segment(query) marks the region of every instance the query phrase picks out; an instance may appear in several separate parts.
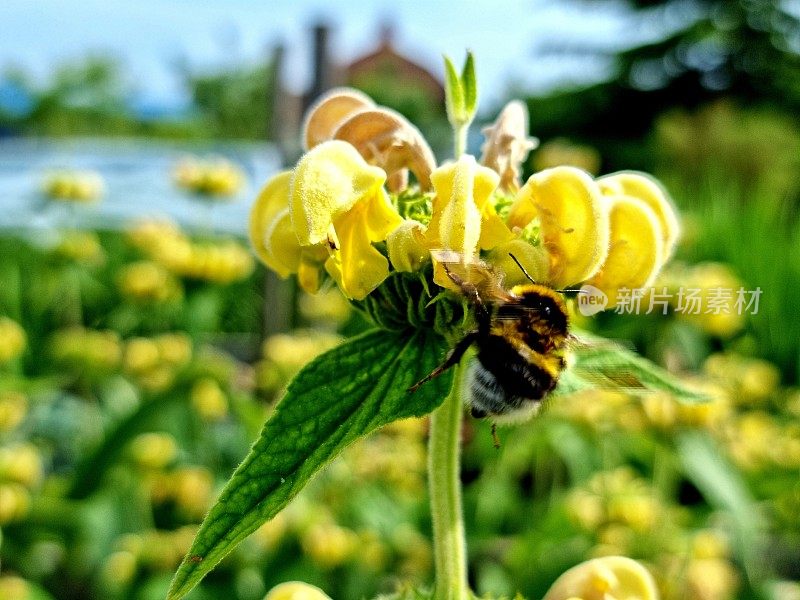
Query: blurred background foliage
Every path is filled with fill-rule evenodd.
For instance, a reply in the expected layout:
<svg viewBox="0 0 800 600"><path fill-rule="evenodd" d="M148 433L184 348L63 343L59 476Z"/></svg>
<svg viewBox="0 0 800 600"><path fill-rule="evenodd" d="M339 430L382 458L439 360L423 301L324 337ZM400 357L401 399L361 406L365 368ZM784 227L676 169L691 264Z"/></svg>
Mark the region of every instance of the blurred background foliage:
<svg viewBox="0 0 800 600"><path fill-rule="evenodd" d="M675 260L656 285L763 289L757 315L602 314L575 324L632 343L643 354L708 390L711 403L686 407L665 394L643 398L617 393L587 393L553 403L542 419L500 432L501 449L494 449L489 425L468 419L464 432L465 508L472 583L481 594L539 598L561 572L587 557L620 553L642 560L652 571L666 600L800 599L800 318L795 306L800 295L800 122L800 25L786 3L748 0L627 1L639 24L671 23L668 33L634 48L550 45L541 53L612 56L614 68L606 82L526 97L533 134L543 142L526 163L526 172L569 163L598 174L629 167L650 170L663 181L681 212L684 232ZM122 230L77 228L89 207L69 206L69 225L52 230L4 229L0 243L0 599L160 599L203 514L256 435L290 378L312 357L369 326L334 290L308 297L258 268L241 238L198 227L194 232L165 221L139 221ZM279 516L252 535L191 597L257 600L278 582L297 578L320 586L334 598L359 598L431 581L430 525L425 487L426 420L397 423L348 450ZM44 81L16 67L1 76L0 133L17 136L150 136L191 140L264 139L276 131L275 64L269 61L211 72L175 65L192 102L177 112L160 112L139 103L123 62L97 55L56 67ZM380 67L351 82L413 120L445 156L447 131L441 104ZM209 181L227 194L247 176L233 164L189 159L162 175L196 196L196 211L213 222ZM485 106L484 122L493 118L498 106Z"/></svg>

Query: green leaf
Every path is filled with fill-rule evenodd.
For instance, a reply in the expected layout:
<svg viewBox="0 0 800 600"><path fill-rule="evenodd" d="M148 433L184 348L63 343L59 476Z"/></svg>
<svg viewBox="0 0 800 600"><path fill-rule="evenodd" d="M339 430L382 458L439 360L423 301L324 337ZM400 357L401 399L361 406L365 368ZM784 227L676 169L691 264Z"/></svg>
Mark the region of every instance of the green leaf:
<svg viewBox="0 0 800 600"><path fill-rule="evenodd" d="M455 126L463 124L466 116L465 99L461 80L452 62L449 57L445 56L445 83L446 109L450 123Z"/></svg>
<svg viewBox="0 0 800 600"><path fill-rule="evenodd" d="M244 538L280 511L306 484L312 476L351 443L378 428L401 418L426 415L440 405L451 387L453 372L448 372L424 385L412 394L407 389L432 371L443 359L446 349L443 338L424 331L406 333L372 330L322 355L304 368L294 379L248 455L232 476L215 505L205 519L189 552L175 575L168 598L177 600L187 593Z"/></svg>
<svg viewBox="0 0 800 600"><path fill-rule="evenodd" d="M461 81L463 89L465 105L465 109L468 120L473 120L476 111L478 95L477 83L475 69L474 56L472 52L468 51L466 61L462 70Z"/></svg>
<svg viewBox="0 0 800 600"><path fill-rule="evenodd" d="M553 395L563 395L593 388L608 388L621 389L632 393L654 391L668 392L682 402L699 403L707 401L707 396L700 391L683 383L670 373L651 362L628 350L610 341L594 337L573 349L572 364L562 373L557 387Z"/></svg>

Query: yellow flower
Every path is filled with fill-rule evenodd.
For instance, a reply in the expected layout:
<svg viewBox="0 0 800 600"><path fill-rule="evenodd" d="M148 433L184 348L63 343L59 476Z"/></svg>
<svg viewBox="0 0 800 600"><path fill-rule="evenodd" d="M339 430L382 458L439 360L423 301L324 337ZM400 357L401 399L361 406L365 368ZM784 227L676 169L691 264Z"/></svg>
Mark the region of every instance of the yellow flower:
<svg viewBox="0 0 800 600"><path fill-rule="evenodd" d="M572 599L589 600L657 600L659 597L654 580L650 573L638 562L622 556L607 556L586 561L570 569L561 575L546 594L543 600L568 600Z"/></svg>
<svg viewBox="0 0 800 600"><path fill-rule="evenodd" d="M538 218L540 235L543 247L548 251L550 258L549 276L546 282L556 288L566 287L584 281L596 273L608 255L609 231L609 218L606 203L597 184L587 173L576 168L563 166L550 169L532 175L519 192L510 212L508 222L511 227L523 230Z"/></svg>
<svg viewBox="0 0 800 600"><path fill-rule="evenodd" d="M63 202L86 203L95 202L101 198L105 190L105 185L103 179L98 173L91 171L79 171L56 171L47 175L42 185L44 193L49 199Z"/></svg>
<svg viewBox="0 0 800 600"><path fill-rule="evenodd" d="M406 219L394 230L387 236L387 248L390 261L395 270L403 272L411 272L419 270L420 266L428 259L429 255L425 240L426 226L412 219Z"/></svg>
<svg viewBox="0 0 800 600"><path fill-rule="evenodd" d="M27 336L24 329L15 321L6 317L0 317L0 365L15 359L25 350L27 343Z"/></svg>
<svg viewBox="0 0 800 600"><path fill-rule="evenodd" d="M383 186L387 175L381 168L369 165L353 146L343 141L333 140L318 144L302 158L293 172L283 172L272 179L262 191L252 209L250 219L250 236L253 247L263 262L283 277L296 272L302 289L314 293L320 285L319 270L322 263L347 297L361 300L389 275L389 261L371 245L384 239L404 221L390 203Z"/></svg>
<svg viewBox="0 0 800 600"><path fill-rule="evenodd" d="M305 119L304 135L307 152L292 171L286 171L273 178L259 195L250 215L250 239L261 260L282 277L297 273L301 288L313 292L321 285L322 266L348 299L362 300L385 280L390 271L417 272L433 257L433 281L441 287L455 289L441 262L455 260L466 264L482 259L504 274L507 286L523 283L529 278L559 289L590 281L613 296L617 287L635 288L649 284L668 256L678 234L677 221L664 192L651 177L635 173L619 173L596 180L580 169L561 165L535 174L520 188L519 173L526 156L538 141L528 137L526 107L518 102L509 103L487 133L481 164L468 154L435 169L435 157L419 131L401 115L372 103L368 97L349 89L338 89L316 102Z"/></svg>
<svg viewBox="0 0 800 600"><path fill-rule="evenodd" d="M335 279L346 296L361 300L388 276L389 262L371 243L385 240L389 233L402 223L402 219L391 204L383 187L387 175L381 168L370 166L350 144L335 139L316 146L302 158L296 167L290 193L291 220L301 247L326 243L331 253L325 264L326 270Z"/></svg>
<svg viewBox="0 0 800 600"><path fill-rule="evenodd" d="M201 159L194 157L186 157L178 162L173 171L173 179L178 186L190 192L209 198L216 198L220 199L234 196L244 184L244 174L238 166L226 159L220 157L205 159Z"/></svg>
<svg viewBox="0 0 800 600"><path fill-rule="evenodd" d="M488 249L514 238L511 232L496 212L490 198L501 179L495 171L477 164L473 156L464 155L458 161L441 166L430 175L435 192L432 205L432 217L427 229L426 242L429 248L454 252L464 260L468 260L477 255L479 249ZM444 287L453 287L452 283L437 263L433 281Z"/></svg>

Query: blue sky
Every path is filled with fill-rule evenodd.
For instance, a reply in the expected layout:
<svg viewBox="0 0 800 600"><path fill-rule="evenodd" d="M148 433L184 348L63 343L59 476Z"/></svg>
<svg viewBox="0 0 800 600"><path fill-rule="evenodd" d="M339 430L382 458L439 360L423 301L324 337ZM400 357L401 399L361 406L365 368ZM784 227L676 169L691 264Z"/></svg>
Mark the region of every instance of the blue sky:
<svg viewBox="0 0 800 600"><path fill-rule="evenodd" d="M622 9L606 2L602 10L588 0L464 0L460 2L429 0L348 0L135 0L3 0L0 10L0 68L14 63L42 77L58 62L80 58L88 52L109 52L122 59L143 98L158 102L178 102L183 95L172 66L179 59L186 59L195 68L212 68L260 59L278 39L288 45L287 84L296 91L308 82L310 58L309 26L322 18L334 26L332 45L335 56L343 62L371 49L376 42L380 23L390 18L396 25L397 46L436 72L440 70L442 52L460 61L466 47L476 52L480 85L487 103L500 96L510 81L530 91L541 91L566 82L600 78L605 74L603 61L535 57L535 45L552 41L589 42L614 47L625 41L652 37L655 32L637 30Z"/></svg>

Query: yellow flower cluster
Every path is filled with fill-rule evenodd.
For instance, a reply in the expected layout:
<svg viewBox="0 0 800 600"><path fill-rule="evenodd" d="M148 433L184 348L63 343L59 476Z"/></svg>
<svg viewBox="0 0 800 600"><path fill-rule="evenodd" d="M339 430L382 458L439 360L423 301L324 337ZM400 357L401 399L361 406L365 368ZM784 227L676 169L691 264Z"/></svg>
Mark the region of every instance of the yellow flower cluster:
<svg viewBox="0 0 800 600"><path fill-rule="evenodd" d="M593 174L599 173L601 163L600 153L593 147L576 143L564 138L555 138L541 145L533 156L533 166L536 171L563 165L574 166Z"/></svg>
<svg viewBox="0 0 800 600"><path fill-rule="evenodd" d="M45 178L42 184L42 190L46 197L56 201L78 203L91 203L101 199L105 191L105 185L102 177L94 171L64 170L50 173Z"/></svg>
<svg viewBox="0 0 800 600"><path fill-rule="evenodd" d="M692 383L707 395L708 401L700 403L687 403L666 392L650 393L641 396L613 390L588 390L572 395L569 402L554 404L551 408L551 414L562 417L601 433L616 429L636 433L650 429L668 431L678 427L702 427L712 430L716 430L731 411L730 399L722 387L707 381L697 380Z"/></svg>
<svg viewBox="0 0 800 600"><path fill-rule="evenodd" d="M197 525L187 525L171 531L152 529L140 534L125 534L115 541L115 551L106 558L102 570L103 579L115 586L124 586L133 580L139 568L160 572L168 572L174 570L189 549L197 531Z"/></svg>
<svg viewBox="0 0 800 600"><path fill-rule="evenodd" d="M437 167L432 152L416 128L398 114L374 104L362 94L338 89L318 101L307 116L304 137L307 152L293 170L282 172L269 181L255 201L250 218L250 239L259 259L283 277L295 273L303 290L318 290L324 272L334 279L346 297L361 301L394 271L416 271L433 257L435 282L444 288L454 286L438 263L457 260L467 264L482 257L505 272L507 283L523 282L525 276L508 257L512 253L536 280L561 290L587 281L609 295L609 306L615 305L617 289L648 287L672 252L679 231L676 216L660 184L641 173L620 173L596 179L576 167L560 166L534 174L523 186L519 180L520 165L533 145L527 134L527 115L523 103L511 102L488 130L481 160L467 154Z"/></svg>
<svg viewBox="0 0 800 600"><path fill-rule="evenodd" d="M27 336L24 329L16 321L4 316L0 316L0 365L10 362L20 356L25 349L27 344Z"/></svg>
<svg viewBox="0 0 800 600"><path fill-rule="evenodd" d="M26 417L28 410L28 399L23 393L15 391L8 390L0 392L0 434L14 430Z"/></svg>
<svg viewBox="0 0 800 600"><path fill-rule="evenodd" d="M192 407L202 420L209 422L215 422L224 419L228 413L228 401L227 397L217 381L209 377L204 377L197 380L192 387L190 394L190 399Z"/></svg>
<svg viewBox="0 0 800 600"><path fill-rule="evenodd" d="M594 532L601 536L605 530L614 531L619 524L637 533L652 533L652 529L659 523L663 525L667 509L655 494L649 483L640 478L629 468L622 467L615 470L597 473L584 485L573 490L567 498L567 510L572 520L588 532ZM611 553L625 551L627 547L610 547ZM601 547L597 550L602 553L609 553Z"/></svg>
<svg viewBox="0 0 800 600"><path fill-rule="evenodd" d="M338 345L343 339L337 334L313 330L296 330L291 333L274 335L266 339L262 346L263 359L256 366L257 383L259 388L266 391L274 392L286 385L301 368L320 354Z"/></svg>
<svg viewBox="0 0 800 600"><path fill-rule="evenodd" d="M199 196L211 199L229 199L236 195L245 183L245 176L243 172L235 163L220 157L205 159L194 157L187 157L180 160L176 165L173 171L173 179L179 187Z"/></svg>
<svg viewBox="0 0 800 600"><path fill-rule="evenodd" d="M53 253L57 256L66 260L80 262L89 265L102 265L105 261L105 253L98 237L96 233L88 231L74 230L63 232L57 243L53 248Z"/></svg>
<svg viewBox="0 0 800 600"><path fill-rule="evenodd" d="M122 357L122 346L118 333L108 330L95 330L76 327L57 331L50 337L49 344L50 353L54 360L74 368L105 372L115 369L119 364Z"/></svg>
<svg viewBox="0 0 800 600"><path fill-rule="evenodd" d="M175 275L183 277L223 284L241 280L249 276L253 270L254 263L251 255L245 247L233 240L214 242L193 242L173 223L149 221L139 224L128 232L129 241L143 253Z"/></svg>
<svg viewBox="0 0 800 600"><path fill-rule="evenodd" d="M146 470L160 470L173 462L177 456L178 450L178 443L171 434L160 432L141 433L130 442L129 454L133 462L139 467Z"/></svg>
<svg viewBox="0 0 800 600"><path fill-rule="evenodd" d="M207 468L200 466L183 466L167 472L155 473L150 483L150 492L153 503L158 504L173 503L183 518L191 522L199 522L208 510L212 501L214 489L214 480L213 475Z"/></svg>
<svg viewBox="0 0 800 600"><path fill-rule="evenodd" d="M0 597L9 600L34 600L34 587L28 583L28 581L20 577L13 575L4 575L0 577Z"/></svg>
<svg viewBox="0 0 800 600"><path fill-rule="evenodd" d="M29 513L31 500L31 492L41 484L44 476L44 469L41 456L38 448L30 443L23 442L0 446L0 526L23 518Z"/></svg>
<svg viewBox="0 0 800 600"><path fill-rule="evenodd" d="M670 298L677 311L678 317L688 322L708 334L722 338L730 338L740 331L744 326L746 311L741 307L737 307L738 293L743 284L732 271L730 267L722 263L706 262L689 266L682 263L673 264L662 274L656 287L663 283L671 291ZM681 299L680 289L687 293L688 289L697 292L696 299L683 300L684 307L677 306Z"/></svg>
<svg viewBox="0 0 800 600"><path fill-rule="evenodd" d="M124 373L130 377L145 390L154 392L162 391L172 385L179 370L188 363L192 355L192 342L186 333L178 332L162 334L152 338L137 337L126 340L122 364Z"/></svg>
<svg viewBox="0 0 800 600"><path fill-rule="evenodd" d="M122 294L134 301L145 303L161 303L179 300L183 297L183 288L180 282L165 268L161 265L152 261L145 260L128 264L122 267L117 275L117 284Z"/></svg>

